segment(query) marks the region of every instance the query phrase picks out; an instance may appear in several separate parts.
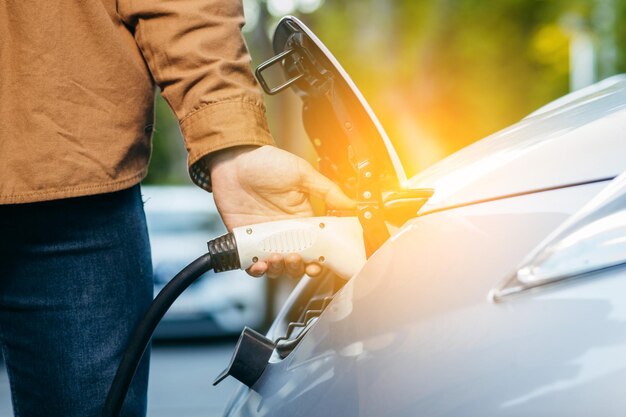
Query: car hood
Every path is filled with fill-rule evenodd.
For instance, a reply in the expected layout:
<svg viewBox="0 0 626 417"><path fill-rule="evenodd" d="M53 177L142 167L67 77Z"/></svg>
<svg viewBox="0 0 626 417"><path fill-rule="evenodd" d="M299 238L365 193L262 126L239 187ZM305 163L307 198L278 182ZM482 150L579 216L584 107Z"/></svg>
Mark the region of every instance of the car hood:
<svg viewBox="0 0 626 417"><path fill-rule="evenodd" d="M626 170L626 76L616 76L550 103L512 126L473 144L450 156L408 180L406 186L410 188L433 188L436 192L421 209L420 214L473 203L546 190L611 179Z"/></svg>

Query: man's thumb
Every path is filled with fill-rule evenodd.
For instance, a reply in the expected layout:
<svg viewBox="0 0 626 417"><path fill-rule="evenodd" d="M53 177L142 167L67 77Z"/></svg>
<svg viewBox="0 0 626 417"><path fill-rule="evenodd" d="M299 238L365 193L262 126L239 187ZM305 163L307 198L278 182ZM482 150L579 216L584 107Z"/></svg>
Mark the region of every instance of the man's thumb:
<svg viewBox="0 0 626 417"><path fill-rule="evenodd" d="M336 184L311 167L307 172L306 176L305 185L311 195L313 195L323 199L327 206L337 209L354 209L356 204L355 201L346 196L337 184Z"/></svg>

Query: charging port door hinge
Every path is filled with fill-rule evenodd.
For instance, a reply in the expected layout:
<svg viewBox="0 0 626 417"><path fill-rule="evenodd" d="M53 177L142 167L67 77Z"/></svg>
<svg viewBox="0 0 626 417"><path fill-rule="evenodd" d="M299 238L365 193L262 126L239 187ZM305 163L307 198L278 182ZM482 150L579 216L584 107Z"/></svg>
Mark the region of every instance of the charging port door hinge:
<svg viewBox="0 0 626 417"><path fill-rule="evenodd" d="M366 254L368 258L391 236L385 222L385 218L381 187L380 174L375 158L367 140L352 119L340 95L335 93L332 81L326 94L342 128L348 139L352 151L353 159L357 172L356 197L358 218L363 230Z"/></svg>

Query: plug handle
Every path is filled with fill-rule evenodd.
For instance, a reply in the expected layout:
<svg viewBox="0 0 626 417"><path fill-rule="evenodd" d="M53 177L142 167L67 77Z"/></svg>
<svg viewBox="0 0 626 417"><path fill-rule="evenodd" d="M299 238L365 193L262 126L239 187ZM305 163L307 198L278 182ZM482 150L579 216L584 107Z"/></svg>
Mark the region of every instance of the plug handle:
<svg viewBox="0 0 626 417"><path fill-rule="evenodd" d="M256 262L264 259L275 253L285 255L298 252L305 262L317 262L331 269L344 279L348 279L361 269L366 260L362 228L357 217L335 217L327 216L277 221L235 228L233 232L237 245L241 269L246 269Z"/></svg>

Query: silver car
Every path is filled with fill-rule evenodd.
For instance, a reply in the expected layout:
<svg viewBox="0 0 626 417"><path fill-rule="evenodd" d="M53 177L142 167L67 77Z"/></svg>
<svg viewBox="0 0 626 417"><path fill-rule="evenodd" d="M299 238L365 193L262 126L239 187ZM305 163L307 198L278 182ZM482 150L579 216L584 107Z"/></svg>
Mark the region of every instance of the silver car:
<svg viewBox="0 0 626 417"><path fill-rule="evenodd" d="M280 64L285 74L284 86L292 86L304 101L304 124L320 154L321 168L359 201L357 213L363 226L370 257L361 270L347 281L328 273L321 279L304 278L293 292L266 335L276 346L259 380L238 389L224 413L228 417L271 416L387 416L624 416L626 405L626 269L626 177L615 178L626 170L626 78L618 76L558 100L511 126L460 151L414 177L406 179L389 140L363 98L336 61L313 34L297 18L283 18L276 31L273 48L279 57L260 68L261 83L270 94L282 89L262 79L265 67Z"/></svg>

